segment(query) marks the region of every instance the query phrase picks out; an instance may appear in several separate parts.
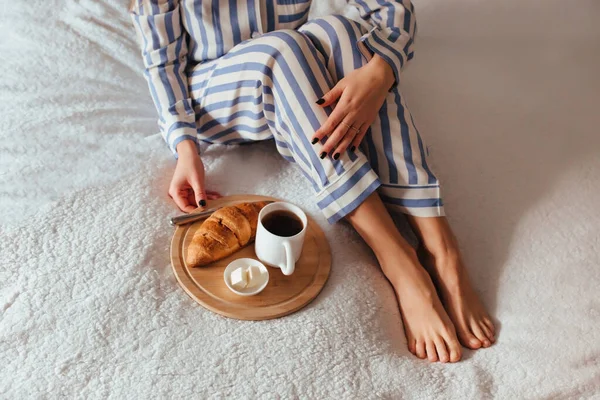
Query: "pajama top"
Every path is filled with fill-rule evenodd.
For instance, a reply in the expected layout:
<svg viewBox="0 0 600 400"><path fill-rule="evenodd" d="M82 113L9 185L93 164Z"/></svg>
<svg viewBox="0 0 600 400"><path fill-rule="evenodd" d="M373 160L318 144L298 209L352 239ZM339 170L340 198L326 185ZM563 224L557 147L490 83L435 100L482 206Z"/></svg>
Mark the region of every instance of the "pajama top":
<svg viewBox="0 0 600 400"><path fill-rule="evenodd" d="M191 65L222 57L239 43L266 33L284 29L296 29L307 21L311 0L134 0L131 11L138 38L142 44L142 53L151 94L159 115L159 125L169 147L176 154L176 144L186 139L197 141L197 132L191 98L187 82L187 68ZM356 40L361 52L369 57L376 53L385 59L391 66L398 82L402 68L413 56L413 37L416 27L413 7L410 0L348 0L349 4L357 8L361 17L369 25L369 31Z"/></svg>

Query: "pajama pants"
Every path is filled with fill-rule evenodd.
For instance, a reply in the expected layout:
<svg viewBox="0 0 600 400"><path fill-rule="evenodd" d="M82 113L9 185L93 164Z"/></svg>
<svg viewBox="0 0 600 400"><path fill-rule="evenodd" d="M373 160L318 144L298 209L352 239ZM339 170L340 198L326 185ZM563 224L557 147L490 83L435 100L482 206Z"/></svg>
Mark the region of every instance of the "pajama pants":
<svg viewBox="0 0 600 400"><path fill-rule="evenodd" d="M336 161L330 155L320 160L321 144L311 145L312 135L327 119L332 109L319 107L314 103L348 73L364 65L367 61L358 48L356 42L367 30L359 23L338 15L311 20L297 30L278 30L238 44L223 57L196 65L188 72L199 137L203 141L211 143L232 144L273 139L280 154L287 160L297 164L316 192L316 202L330 223L336 222L352 211L376 190L388 209L422 217L444 216L439 183L427 162L427 151L398 87L391 90L360 147L353 152L347 151Z"/></svg>

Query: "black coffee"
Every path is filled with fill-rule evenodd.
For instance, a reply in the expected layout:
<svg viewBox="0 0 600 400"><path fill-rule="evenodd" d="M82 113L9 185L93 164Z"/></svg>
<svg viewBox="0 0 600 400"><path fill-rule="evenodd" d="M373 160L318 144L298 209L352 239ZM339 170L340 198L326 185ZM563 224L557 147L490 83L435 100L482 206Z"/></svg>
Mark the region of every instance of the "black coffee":
<svg viewBox="0 0 600 400"><path fill-rule="evenodd" d="M301 232L304 227L302 221L293 213L283 210L272 212L262 218L262 224L268 231L275 235L283 237L291 237Z"/></svg>

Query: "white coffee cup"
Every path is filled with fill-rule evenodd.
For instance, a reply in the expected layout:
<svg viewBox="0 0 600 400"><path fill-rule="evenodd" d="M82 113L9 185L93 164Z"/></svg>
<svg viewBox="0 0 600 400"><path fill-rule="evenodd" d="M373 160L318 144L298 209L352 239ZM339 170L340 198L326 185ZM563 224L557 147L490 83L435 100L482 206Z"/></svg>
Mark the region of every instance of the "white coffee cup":
<svg viewBox="0 0 600 400"><path fill-rule="evenodd" d="M255 252L259 260L268 266L281 268L284 275L291 275L295 269L295 264L301 256L303 244L308 222L306 214L297 206L283 202L275 202L264 207L260 212L258 218L258 224L255 242ZM285 211L293 214L301 221L303 226L300 232L292 236L279 236L267 230L263 224L263 219L268 215L278 211Z"/></svg>

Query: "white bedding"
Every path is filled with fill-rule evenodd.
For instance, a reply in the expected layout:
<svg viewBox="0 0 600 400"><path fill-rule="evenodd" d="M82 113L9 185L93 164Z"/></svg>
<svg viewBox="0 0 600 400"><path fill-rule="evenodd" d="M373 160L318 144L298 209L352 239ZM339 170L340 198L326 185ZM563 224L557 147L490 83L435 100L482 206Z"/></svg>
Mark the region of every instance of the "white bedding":
<svg viewBox="0 0 600 400"><path fill-rule="evenodd" d="M600 26L595 22L600 11L597 1L521 0L416 0L420 26L415 59L404 76L403 88L434 159L434 167L444 183L447 211L461 241L473 280L500 327L498 343L488 350L465 351L464 361L454 365L433 364L415 359L407 350L393 293L364 245L346 225L327 226L311 199L311 190L294 167L281 160L270 143L231 148L213 146L204 151L210 188L227 194L252 192L281 197L301 206L322 224L333 249L333 271L324 292L308 307L284 319L262 322L243 322L222 318L196 305L178 286L170 269L168 251L172 231L165 219L175 211L165 192L175 163L156 131L156 117L140 71L142 66L124 4L103 0L36 1L6 3L0 16L2 68L0 98L0 398L163 398L502 399L598 398L600 389L600 314L599 285L600 219L598 215L599 182Z"/></svg>

